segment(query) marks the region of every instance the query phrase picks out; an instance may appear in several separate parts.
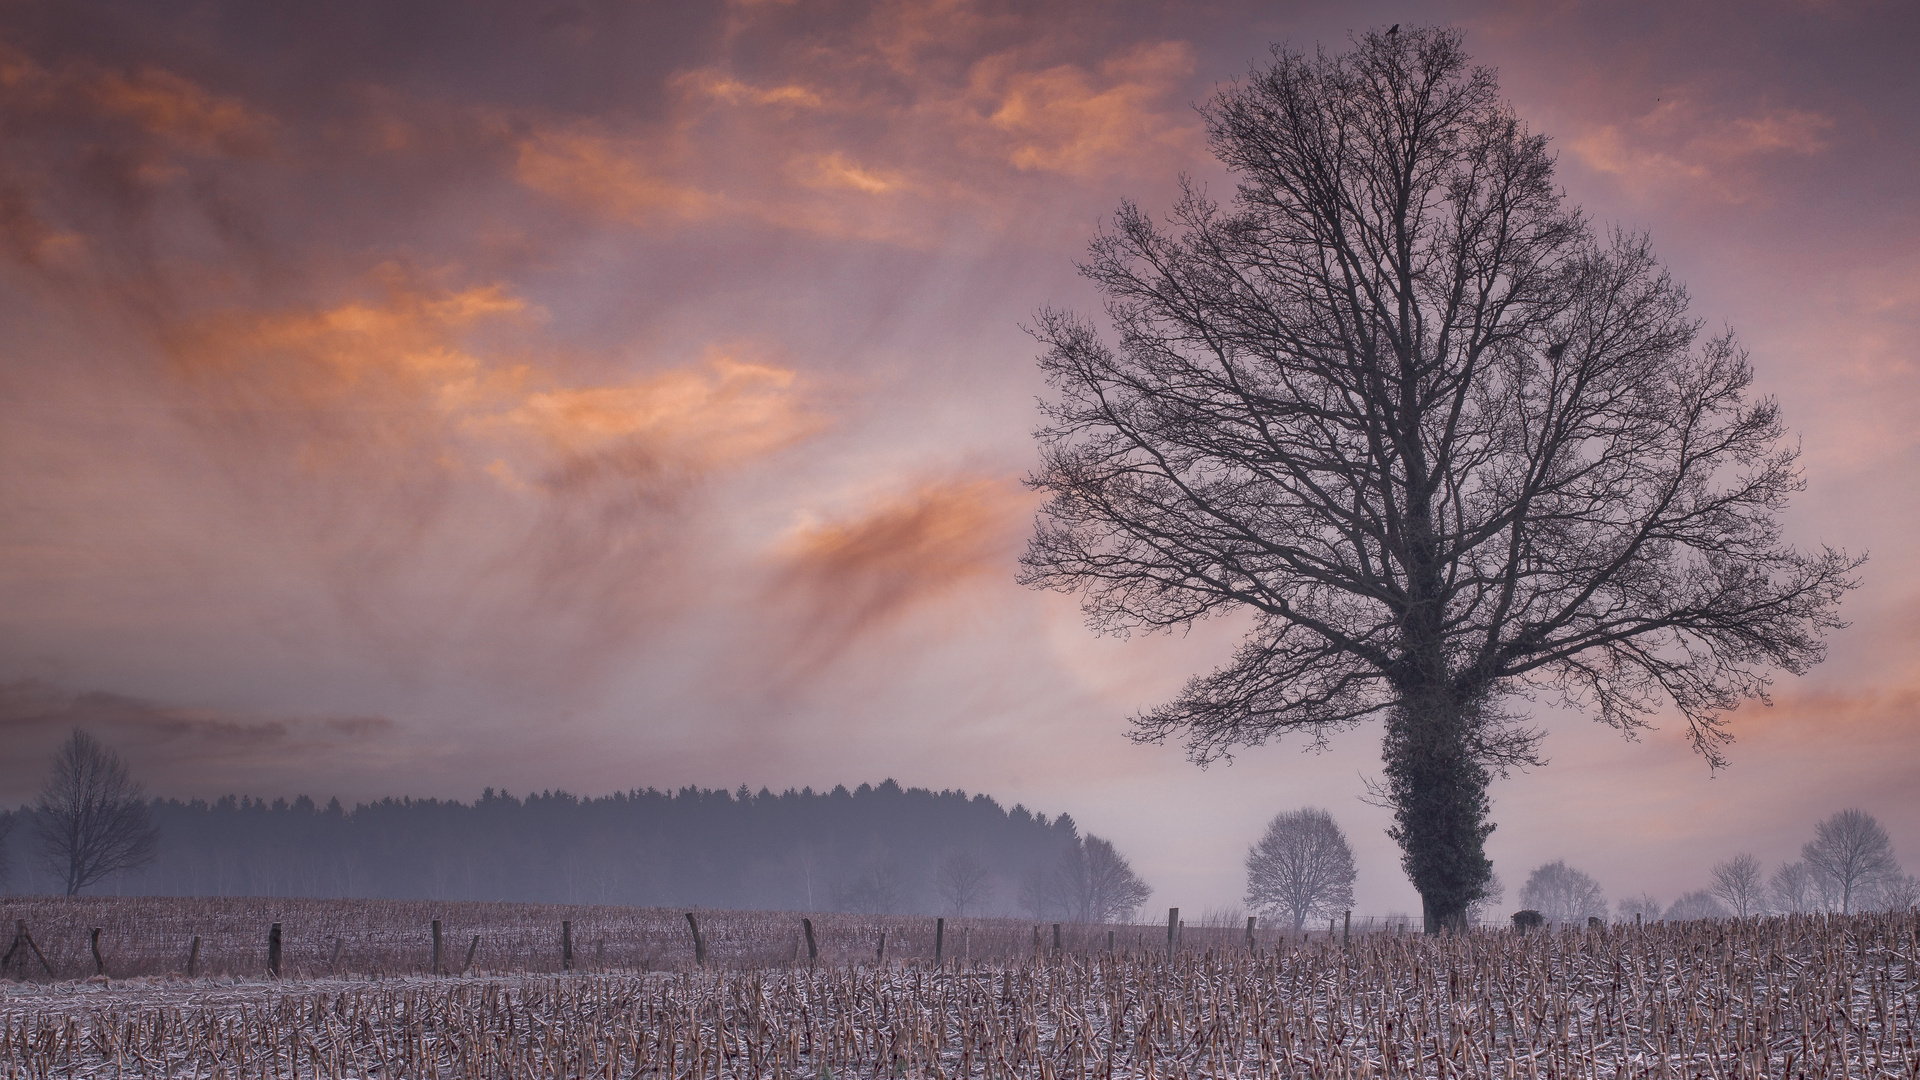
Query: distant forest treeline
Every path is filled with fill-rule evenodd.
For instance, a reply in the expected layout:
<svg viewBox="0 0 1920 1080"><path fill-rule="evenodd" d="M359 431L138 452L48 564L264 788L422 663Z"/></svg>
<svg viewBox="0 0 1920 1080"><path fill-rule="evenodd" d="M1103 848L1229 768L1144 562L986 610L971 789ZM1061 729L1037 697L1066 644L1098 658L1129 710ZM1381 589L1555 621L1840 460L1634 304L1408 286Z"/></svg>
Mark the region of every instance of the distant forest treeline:
<svg viewBox="0 0 1920 1080"><path fill-rule="evenodd" d="M966 906L973 915L1019 911L1022 885L1053 866L1080 838L1072 818L1004 808L987 795L902 787L888 780L830 791L635 790L591 799L554 791L517 797L490 789L473 802L389 798L347 809L336 799L321 807L311 799L152 800L149 807L159 832L158 855L147 868L106 878L87 893L499 900L789 910L855 910L931 913L952 911L954 890L938 885L958 865L977 879ZM59 892L62 885L33 853L33 810L15 812L5 854L11 892Z"/></svg>

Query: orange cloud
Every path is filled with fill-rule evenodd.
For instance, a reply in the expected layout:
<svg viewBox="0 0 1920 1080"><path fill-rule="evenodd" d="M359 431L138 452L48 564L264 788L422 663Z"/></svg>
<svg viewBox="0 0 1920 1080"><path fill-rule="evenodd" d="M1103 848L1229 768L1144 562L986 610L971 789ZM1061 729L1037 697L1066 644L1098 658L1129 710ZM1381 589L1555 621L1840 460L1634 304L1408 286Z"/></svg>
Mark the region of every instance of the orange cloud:
<svg viewBox="0 0 1920 1080"><path fill-rule="evenodd" d="M1668 98L1644 115L1625 125L1600 125L1573 139L1568 145L1575 155L1592 169L1618 177L1629 190L1640 193L1675 184L1688 185L1726 202L1744 202L1755 196L1754 158L1774 154L1816 155L1829 147L1824 134L1834 123L1824 115L1801 109L1778 110L1761 115L1728 119L1707 114L1684 95Z"/></svg>
<svg viewBox="0 0 1920 1080"><path fill-rule="evenodd" d="M597 471L626 460L649 474L668 467L682 476L739 464L776 450L818 430L824 421L803 402L794 371L712 353L700 364L604 385L569 385L558 372L513 356L488 357L471 340L481 329L536 323L544 314L497 283L457 289L435 288L388 267L380 300L350 300L329 308L226 313L169 330L164 344L175 369L200 395L189 408L211 412L207 421L246 435L249 442L292 449L306 472L326 471L351 458L369 467L458 472L471 465L520 491L534 478L574 475L590 460Z"/></svg>
<svg viewBox="0 0 1920 1080"><path fill-rule="evenodd" d="M636 139L615 137L585 129L537 132L518 141L515 178L526 187L615 219L642 225L662 219L701 217L713 208L714 197L696 188L665 177L659 167L659 144Z"/></svg>
<svg viewBox="0 0 1920 1080"><path fill-rule="evenodd" d="M713 69L703 69L681 74L673 80L673 85L689 94L706 97L731 105L780 106L798 108L820 108L825 102L820 92L806 86L790 84L767 87L753 86Z"/></svg>
<svg viewBox="0 0 1920 1080"><path fill-rule="evenodd" d="M1008 137L1007 159L1017 168L1087 174L1156 144L1177 144L1192 139L1193 125L1176 123L1155 107L1193 72L1195 60L1191 47L1183 42L1146 43L1101 63L1096 74L1076 65L1061 65L1041 71L1004 73L1000 70L1011 58L1005 55L985 60L974 72L975 86L998 99L988 123Z"/></svg>
<svg viewBox="0 0 1920 1080"><path fill-rule="evenodd" d="M806 526L793 533L777 552L780 565L775 591L780 601L797 610L793 623L808 637L797 658L798 665L812 668L830 661L860 637L967 583L984 577L1011 577L1013 553L1034 499L1007 479L926 481L907 494L884 499L849 519Z"/></svg>
<svg viewBox="0 0 1920 1080"><path fill-rule="evenodd" d="M188 79L150 66L129 77L114 73L102 74L89 91L102 112L129 118L151 133L165 138L177 145L203 153L219 152L235 156L257 156L267 150L271 118L234 98L216 96Z"/></svg>

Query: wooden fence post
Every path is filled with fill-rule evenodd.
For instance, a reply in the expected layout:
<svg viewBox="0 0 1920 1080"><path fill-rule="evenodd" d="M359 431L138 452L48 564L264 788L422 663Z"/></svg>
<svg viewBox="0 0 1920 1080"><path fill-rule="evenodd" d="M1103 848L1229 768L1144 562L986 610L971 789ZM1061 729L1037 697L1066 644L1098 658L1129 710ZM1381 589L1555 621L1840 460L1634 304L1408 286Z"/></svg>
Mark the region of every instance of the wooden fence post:
<svg viewBox="0 0 1920 1080"><path fill-rule="evenodd" d="M882 930L879 934L877 953L877 961L880 965L884 965L885 959L886 931Z"/></svg>
<svg viewBox="0 0 1920 1080"><path fill-rule="evenodd" d="M195 977L198 957L200 952L201 939L198 935L194 935L191 940L186 974L190 978Z"/></svg>
<svg viewBox="0 0 1920 1080"><path fill-rule="evenodd" d="M1170 907L1167 926L1167 956L1170 960L1174 954L1176 942L1176 932L1179 925L1179 909L1175 907Z"/></svg>
<svg viewBox="0 0 1920 1080"><path fill-rule="evenodd" d="M26 961L28 950L39 959L50 977L54 974L52 967L29 934L25 919L19 919L16 924L16 935L10 949L0 961L0 968L4 968L6 963L18 956L18 979L24 980L26 976Z"/></svg>
<svg viewBox="0 0 1920 1080"><path fill-rule="evenodd" d="M810 967L817 959L818 951L813 927L809 918L802 918L802 924L808 952Z"/></svg>
<svg viewBox="0 0 1920 1080"><path fill-rule="evenodd" d="M443 936L441 920L436 919L431 921L432 957L431 974L436 977L444 974L442 955Z"/></svg>
<svg viewBox="0 0 1920 1080"><path fill-rule="evenodd" d="M706 949L697 921L693 912L686 912L685 917L690 927L694 944L696 964L704 969L706 961Z"/></svg>
<svg viewBox="0 0 1920 1080"><path fill-rule="evenodd" d="M271 924L268 941L268 970L270 977L277 979L281 977L282 961L282 923L276 922Z"/></svg>
<svg viewBox="0 0 1920 1080"><path fill-rule="evenodd" d="M1107 933L1107 951L1109 955L1113 954L1115 950L1115 940L1116 932L1110 928Z"/></svg>
<svg viewBox="0 0 1920 1080"><path fill-rule="evenodd" d="M1351 938L1351 911L1347 910L1343 914L1342 941L1343 948L1350 948Z"/></svg>
<svg viewBox="0 0 1920 1080"><path fill-rule="evenodd" d="M1032 929L1033 942L1032 947L1033 956L1037 961L1041 955L1041 930L1039 925L1035 924Z"/></svg>
<svg viewBox="0 0 1920 1080"><path fill-rule="evenodd" d="M1256 916L1249 916L1247 920L1246 929L1246 941L1247 947L1250 953L1256 952L1256 941L1255 936L1256 920Z"/></svg>
<svg viewBox="0 0 1920 1080"><path fill-rule="evenodd" d="M1062 945L1061 924L1057 923L1052 923L1052 950L1056 955L1062 951Z"/></svg>
<svg viewBox="0 0 1920 1080"><path fill-rule="evenodd" d="M102 928L95 927L90 930L90 945L96 968L96 975L105 976L105 966L100 947L100 936L102 932Z"/></svg>
<svg viewBox="0 0 1920 1080"><path fill-rule="evenodd" d="M333 944L330 956L329 967L330 974L337 971L339 956L341 951L343 939L341 935L336 935L333 940Z"/></svg>
<svg viewBox="0 0 1920 1080"><path fill-rule="evenodd" d="M460 974L465 975L471 967L481 936L475 933L472 937Z"/></svg>
<svg viewBox="0 0 1920 1080"><path fill-rule="evenodd" d="M944 927L944 918L937 918L936 925L935 954L934 958L936 965L941 964L943 957Z"/></svg>
<svg viewBox="0 0 1920 1080"><path fill-rule="evenodd" d="M562 920L562 971L569 971L573 970L573 946L570 920Z"/></svg>

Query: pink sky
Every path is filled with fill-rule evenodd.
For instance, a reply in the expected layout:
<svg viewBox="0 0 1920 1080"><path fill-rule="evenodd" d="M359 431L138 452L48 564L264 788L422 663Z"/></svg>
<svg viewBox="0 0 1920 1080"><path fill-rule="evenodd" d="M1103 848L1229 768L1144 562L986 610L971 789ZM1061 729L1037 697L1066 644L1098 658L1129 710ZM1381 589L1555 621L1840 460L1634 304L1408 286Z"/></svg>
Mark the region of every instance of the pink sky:
<svg viewBox="0 0 1920 1080"><path fill-rule="evenodd" d="M1597 876L1612 897L1700 888L1710 862L1749 849L1770 864L1791 856L1819 816L1857 805L1882 819L1909 869L1920 868L1920 247L1920 16L1906 3L1115 4L738 2L730 4L14 4L0 23L0 639L0 801L29 799L50 744L77 721L121 747L156 794L476 795L480 789L900 783L985 791L1113 837L1169 906L1237 904L1244 848L1277 810L1326 805L1356 843L1362 911L1417 910L1379 811L1357 799L1377 767L1377 731L1353 732L1321 755L1275 745L1201 772L1175 748L1129 745L1124 721L1227 653L1231 619L1174 639L1094 639L1071 602L1012 582L1035 502L1022 488L1041 385L1021 323L1043 304L1098 311L1073 262L1122 197L1164 209L1183 171L1227 192L1190 107L1282 41L1341 48L1348 30L1425 18L1461 26L1526 121L1553 137L1567 194L1597 222L1648 231L1710 328L1734 327L1803 443L1809 486L1786 518L1794 539L1872 553L1826 665L1736 718L1732 768L1712 776L1671 727L1629 744L1575 716L1548 717L1550 766L1497 784L1492 856L1511 887L1536 863L1563 857Z"/></svg>

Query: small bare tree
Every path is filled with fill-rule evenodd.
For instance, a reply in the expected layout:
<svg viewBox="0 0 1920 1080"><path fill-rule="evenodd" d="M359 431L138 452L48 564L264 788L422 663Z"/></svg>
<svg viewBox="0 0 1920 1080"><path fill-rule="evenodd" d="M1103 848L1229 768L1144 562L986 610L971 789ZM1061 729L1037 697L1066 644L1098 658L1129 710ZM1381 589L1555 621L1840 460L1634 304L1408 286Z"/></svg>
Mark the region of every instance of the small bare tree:
<svg viewBox="0 0 1920 1080"><path fill-rule="evenodd" d="M935 869L935 891L948 912L956 916L963 916L985 904L992 894L993 886L988 867L970 851L956 850L947 854Z"/></svg>
<svg viewBox="0 0 1920 1080"><path fill-rule="evenodd" d="M1247 882L1246 903L1258 911L1285 920L1297 935L1308 917L1328 917L1352 906L1352 888L1356 873L1352 852L1340 828L1326 810L1309 807L1276 815L1259 841L1250 847L1246 858Z"/></svg>
<svg viewBox="0 0 1920 1080"><path fill-rule="evenodd" d="M1802 857L1810 870L1838 899L1842 914L1850 914L1856 895L1886 877L1900 873L1888 835L1872 816L1857 809L1848 809L1835 814L1816 826L1816 837L1803 846Z"/></svg>
<svg viewBox="0 0 1920 1080"><path fill-rule="evenodd" d="M1090 834L1064 852L1052 877L1056 908L1073 920L1086 923L1126 921L1151 893L1151 888L1135 874L1126 858L1107 840Z"/></svg>
<svg viewBox="0 0 1920 1080"><path fill-rule="evenodd" d="M1739 917L1759 913L1764 905L1764 893L1760 864L1752 854L1742 853L1714 866L1711 871L1712 882L1709 891Z"/></svg>
<svg viewBox="0 0 1920 1080"><path fill-rule="evenodd" d="M1582 925L1590 917L1606 918L1608 906L1600 885L1590 876L1569 866L1561 859L1536 868L1519 894L1519 902L1524 908L1538 911L1553 925Z"/></svg>
<svg viewBox="0 0 1920 1080"><path fill-rule="evenodd" d="M1633 922L1636 917L1649 922L1657 920L1661 917L1664 907L1656 897L1649 893L1643 893L1620 900L1616 909L1618 919L1623 922Z"/></svg>
<svg viewBox="0 0 1920 1080"><path fill-rule="evenodd" d="M1812 873L1804 862L1783 863L1769 878L1769 889L1775 909L1784 913L1806 912L1820 908L1821 894Z"/></svg>
<svg viewBox="0 0 1920 1080"><path fill-rule="evenodd" d="M153 827L140 784L135 783L118 755L77 727L52 759L50 774L35 806L34 823L40 853L51 871L63 877L68 897L110 874L140 868L152 862L157 844L157 830Z"/></svg>
<svg viewBox="0 0 1920 1080"><path fill-rule="evenodd" d="M1677 898L1665 913L1665 920L1671 922L1684 922L1727 917L1728 912L1710 890L1703 889L1686 893Z"/></svg>
<svg viewBox="0 0 1920 1080"><path fill-rule="evenodd" d="M1875 906L1881 909L1894 912L1906 912L1920 905L1920 877L1910 874L1894 874L1883 878L1879 883L1876 891Z"/></svg>
<svg viewBox="0 0 1920 1080"><path fill-rule="evenodd" d="M891 860L880 859L870 862L865 869L851 880L843 882L834 889L834 900L840 910L868 914L882 914L896 912L899 907L901 884L898 870Z"/></svg>

